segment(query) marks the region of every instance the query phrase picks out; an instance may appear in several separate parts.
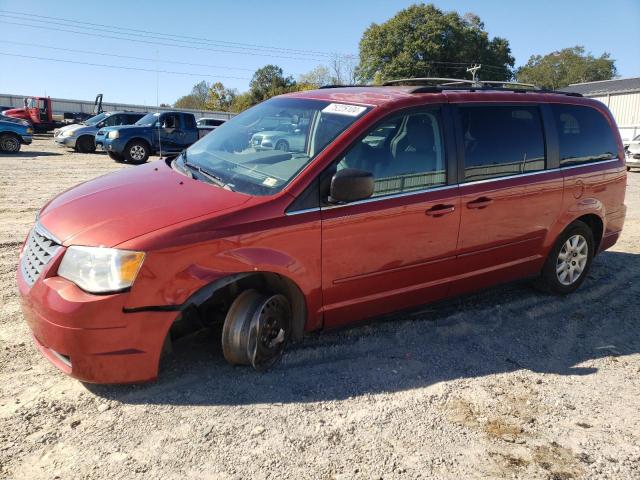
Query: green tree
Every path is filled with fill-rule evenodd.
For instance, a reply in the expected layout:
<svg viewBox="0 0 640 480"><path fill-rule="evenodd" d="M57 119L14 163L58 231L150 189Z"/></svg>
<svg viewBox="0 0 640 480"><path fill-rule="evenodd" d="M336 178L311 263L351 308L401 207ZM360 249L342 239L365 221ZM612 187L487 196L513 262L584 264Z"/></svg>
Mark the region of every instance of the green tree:
<svg viewBox="0 0 640 480"><path fill-rule="evenodd" d="M443 77L468 78L466 68L474 63L483 64L478 78L501 80L510 80L513 75L512 69L514 62L507 40L499 37L490 38L480 18L474 14L466 14L463 18L456 12L444 12L431 4L420 4L411 6L401 11L389 20L381 24L373 24L364 32L360 42L360 62L356 71L362 81L382 81L397 78L426 77Z"/></svg>
<svg viewBox="0 0 640 480"><path fill-rule="evenodd" d="M544 56L538 55L531 56L526 64L518 69L516 75L518 82L531 83L550 89L556 89L565 87L572 83L578 83L611 79L616 76L617 71L615 65L615 61L611 59L609 53L604 53L599 57L595 57L590 53L586 53L583 46L575 46L550 53Z"/></svg>
<svg viewBox="0 0 640 480"><path fill-rule="evenodd" d="M236 97L238 95L237 90L227 88L220 82L216 82L209 87L206 105L206 109L217 111L230 111Z"/></svg>
<svg viewBox="0 0 640 480"><path fill-rule="evenodd" d="M230 108L230 112L239 113L249 108L255 104L252 96L250 92L245 92L240 94L235 97Z"/></svg>
<svg viewBox="0 0 640 480"><path fill-rule="evenodd" d="M210 85L204 80L192 87L191 93L178 99L173 106L176 108L205 109Z"/></svg>
<svg viewBox="0 0 640 480"><path fill-rule="evenodd" d="M333 83L333 79L330 73L329 68L323 65L319 65L306 73L300 74L297 81L298 85L302 85L309 86L309 88L318 88L322 86L331 84Z"/></svg>
<svg viewBox="0 0 640 480"><path fill-rule="evenodd" d="M258 103L274 96L291 91L295 89L295 82L291 76L285 77L282 68L275 65L266 65L255 72L249 86L254 103Z"/></svg>

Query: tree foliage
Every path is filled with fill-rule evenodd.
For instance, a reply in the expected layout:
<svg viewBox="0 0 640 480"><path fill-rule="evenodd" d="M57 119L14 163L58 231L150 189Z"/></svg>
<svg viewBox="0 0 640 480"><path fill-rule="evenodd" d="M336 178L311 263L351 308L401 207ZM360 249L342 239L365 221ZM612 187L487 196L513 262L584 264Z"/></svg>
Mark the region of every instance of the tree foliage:
<svg viewBox="0 0 640 480"><path fill-rule="evenodd" d="M235 100L238 94L236 90L227 88L220 82L216 82L209 86L207 99L205 105L207 110L224 111L230 111Z"/></svg>
<svg viewBox="0 0 640 480"><path fill-rule="evenodd" d="M191 93L185 96L181 97L175 102L174 107L178 108L197 109L201 110L206 108L206 103L208 98L209 84L204 80L193 86Z"/></svg>
<svg viewBox="0 0 640 480"><path fill-rule="evenodd" d="M519 82L532 83L547 88L556 89L565 87L572 83L578 83L612 79L617 73L614 60L611 59L609 53L604 53L599 57L595 57L590 53L586 53L583 46L575 46L550 53L544 56L538 55L531 56L526 64L518 69L516 76Z"/></svg>
<svg viewBox="0 0 640 480"><path fill-rule="evenodd" d="M296 84L291 76L285 77L282 68L271 64L256 70L249 85L251 94L254 102L258 103L274 96L294 90Z"/></svg>
<svg viewBox="0 0 640 480"><path fill-rule="evenodd" d="M306 73L299 75L297 83L300 85L304 85L308 86L312 88L318 88L322 86L331 84L333 83L333 79L330 72L328 67L323 65L319 65Z"/></svg>
<svg viewBox="0 0 640 480"><path fill-rule="evenodd" d="M499 37L490 38L480 18L474 14L467 14L462 17L456 12L444 12L431 4L418 4L402 10L391 19L381 24L372 24L364 33L360 42L360 62L356 72L362 81L381 81L397 78L424 77L444 77L465 78L469 76L465 69L473 63L483 64L478 78L501 80L512 79L514 62L507 40Z"/></svg>

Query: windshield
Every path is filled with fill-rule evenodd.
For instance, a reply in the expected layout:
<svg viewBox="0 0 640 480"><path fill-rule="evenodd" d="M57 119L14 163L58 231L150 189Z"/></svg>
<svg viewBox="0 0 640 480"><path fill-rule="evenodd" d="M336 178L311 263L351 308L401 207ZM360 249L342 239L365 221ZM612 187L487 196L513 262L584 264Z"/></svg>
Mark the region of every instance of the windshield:
<svg viewBox="0 0 640 480"><path fill-rule="evenodd" d="M254 195L270 195L280 190L336 137L367 111L367 107L296 98L276 98L257 105L226 122L214 130L187 150L187 162L216 177L232 190Z"/></svg>
<svg viewBox="0 0 640 480"><path fill-rule="evenodd" d="M104 113L99 114L84 121L83 123L87 125L95 125L111 115L112 114L108 113L104 112Z"/></svg>
<svg viewBox="0 0 640 480"><path fill-rule="evenodd" d="M153 126L158 121L159 113L150 113L144 116L136 122L135 121L135 125L144 126Z"/></svg>

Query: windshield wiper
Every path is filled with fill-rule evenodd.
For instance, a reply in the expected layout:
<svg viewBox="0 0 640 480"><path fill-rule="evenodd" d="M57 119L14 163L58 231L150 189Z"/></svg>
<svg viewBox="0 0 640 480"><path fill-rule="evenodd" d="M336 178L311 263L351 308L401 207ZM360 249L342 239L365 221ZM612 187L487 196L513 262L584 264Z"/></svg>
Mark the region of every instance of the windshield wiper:
<svg viewBox="0 0 640 480"><path fill-rule="evenodd" d="M182 152L183 162L185 166L200 173L203 176L219 187L228 189L234 191L223 179L216 175L212 172L202 168L201 166L194 164L188 162L187 157L187 152L186 150Z"/></svg>

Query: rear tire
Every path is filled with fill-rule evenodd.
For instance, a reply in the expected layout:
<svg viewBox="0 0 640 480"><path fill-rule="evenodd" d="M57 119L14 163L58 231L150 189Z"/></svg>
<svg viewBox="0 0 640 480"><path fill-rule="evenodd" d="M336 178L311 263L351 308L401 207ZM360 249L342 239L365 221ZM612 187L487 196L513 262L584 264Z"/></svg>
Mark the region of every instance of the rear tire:
<svg viewBox="0 0 640 480"><path fill-rule="evenodd" d="M87 135L79 137L76 143L76 148L79 153L95 153L96 149L95 141L93 137Z"/></svg>
<svg viewBox="0 0 640 480"><path fill-rule="evenodd" d="M222 346L224 355L227 362L233 365L252 365L255 370L263 371L271 367L279 360L290 337L292 318L290 303L284 295L278 294L266 294L253 290L246 290L239 295L232 304L225 318L222 335Z"/></svg>
<svg viewBox="0 0 640 480"><path fill-rule="evenodd" d="M550 293L564 295L573 292L578 289L587 276L595 251L595 243L592 230L584 223L580 221L574 221L559 236L544 265L540 277L534 282L534 286L540 290Z"/></svg>
<svg viewBox="0 0 640 480"><path fill-rule="evenodd" d="M148 159L150 154L150 150L148 145L142 141L138 141L134 140L127 145L125 149L124 155L127 162L131 163L136 165L145 163Z"/></svg>
<svg viewBox="0 0 640 480"><path fill-rule="evenodd" d="M115 161L118 162L122 162L124 161L124 157L122 155L112 152L107 152L110 158Z"/></svg>
<svg viewBox="0 0 640 480"><path fill-rule="evenodd" d="M275 146L275 149L279 151L288 152L289 150L289 146L288 142L284 140L281 140L277 142Z"/></svg>
<svg viewBox="0 0 640 480"><path fill-rule="evenodd" d="M0 151L7 153L11 153L11 154L19 152L21 147L21 143L19 139L14 135L9 133L4 134L0 135Z"/></svg>

